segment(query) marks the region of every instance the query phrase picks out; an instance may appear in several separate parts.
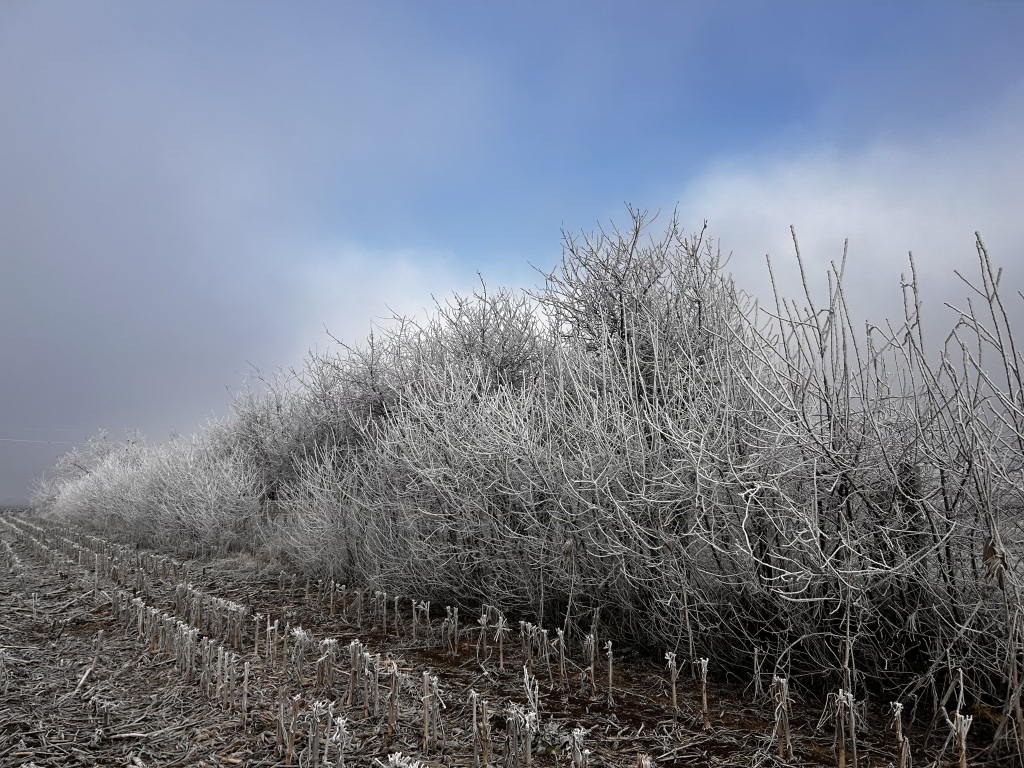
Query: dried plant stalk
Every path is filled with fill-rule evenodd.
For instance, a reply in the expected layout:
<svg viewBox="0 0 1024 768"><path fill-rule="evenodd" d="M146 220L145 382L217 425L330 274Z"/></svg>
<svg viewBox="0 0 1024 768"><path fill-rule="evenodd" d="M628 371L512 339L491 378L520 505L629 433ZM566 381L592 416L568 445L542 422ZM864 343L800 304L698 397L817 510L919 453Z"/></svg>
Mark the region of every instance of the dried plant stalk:
<svg viewBox="0 0 1024 768"><path fill-rule="evenodd" d="M449 606L446 606L446 617L442 624L442 642L445 647L447 655L451 658L457 658L458 652L458 607L453 609Z"/></svg>
<svg viewBox="0 0 1024 768"><path fill-rule="evenodd" d="M487 768L490 764L491 740L491 736L488 707L486 700L481 700L481 707L480 735L483 763L483 768Z"/></svg>
<svg viewBox="0 0 1024 768"><path fill-rule="evenodd" d="M476 646L476 658L479 662L482 656L486 661L488 648L487 645L487 633L488 627L487 612L486 608L481 614L477 621L480 628L478 639Z"/></svg>
<svg viewBox="0 0 1024 768"><path fill-rule="evenodd" d="M397 705L398 677L399 673L397 662L392 661L390 670L391 676L389 692L387 703L387 734L389 738L396 733Z"/></svg>
<svg viewBox="0 0 1024 768"><path fill-rule="evenodd" d="M706 658L699 658L695 664L699 678L701 689L701 709L702 721L704 730L709 730L711 727L707 694L707 672L709 660Z"/></svg>
<svg viewBox="0 0 1024 768"><path fill-rule="evenodd" d="M570 763L572 768L588 768L590 750L583 748L583 739L587 732L581 727L577 726L570 734L569 753L570 751Z"/></svg>
<svg viewBox="0 0 1024 768"><path fill-rule="evenodd" d="M556 641L558 646L559 660L559 688L563 691L567 690L566 672L565 663L565 640L564 631L560 628L556 628Z"/></svg>
<svg viewBox="0 0 1024 768"><path fill-rule="evenodd" d="M431 709L430 700L430 677L429 672L425 671L422 674L422 679L423 691L422 696L423 718L423 730L422 743L421 747L424 753L428 753L431 741L430 738L430 713Z"/></svg>
<svg viewBox="0 0 1024 768"><path fill-rule="evenodd" d="M474 761L475 768L480 768L481 764L481 754L482 750L481 743L480 727L478 717L478 708L479 696L476 691L471 689L468 696L470 705L472 710L471 739L473 747Z"/></svg>
<svg viewBox="0 0 1024 768"><path fill-rule="evenodd" d="M532 646L532 633L534 628L532 624L524 621L519 621L522 654L526 667L532 675L533 669Z"/></svg>
<svg viewBox="0 0 1024 768"><path fill-rule="evenodd" d="M246 661L243 667L243 680L241 706L241 718L243 730L247 730L248 700L248 695L250 672L250 662Z"/></svg>
<svg viewBox="0 0 1024 768"><path fill-rule="evenodd" d="M903 704L898 702L891 702L891 713L890 726L894 729L897 743L897 759L895 768L910 768L910 748L909 739L904 735L902 721Z"/></svg>
<svg viewBox="0 0 1024 768"><path fill-rule="evenodd" d="M605 651L608 662L608 680L606 704L610 708L614 707L613 690L613 663L612 640L607 640L605 646Z"/></svg>
<svg viewBox="0 0 1024 768"><path fill-rule="evenodd" d="M847 707L851 704L848 692L841 690L834 696L835 741L837 752L838 768L845 768L846 764L846 735L845 731L846 723Z"/></svg>
<svg viewBox="0 0 1024 768"><path fill-rule="evenodd" d="M673 722L677 722L679 709L677 699L677 682L679 671L676 662L676 654L673 652L666 652L665 657L670 674L671 696Z"/></svg>
<svg viewBox="0 0 1024 768"><path fill-rule="evenodd" d="M278 755L283 757L287 731L286 718L286 710L287 696L284 690L281 690L278 702L278 715L275 722L276 728L276 736L275 747Z"/></svg>
<svg viewBox="0 0 1024 768"><path fill-rule="evenodd" d="M590 685L590 696L595 698L597 693L596 684L596 662L597 648L596 637L592 632L585 637L583 649L586 659L587 669Z"/></svg>
<svg viewBox="0 0 1024 768"><path fill-rule="evenodd" d="M764 691L762 681L762 669L763 657L759 647L755 645L753 659L753 680L754 692L753 697L755 702L760 701L764 696Z"/></svg>
<svg viewBox="0 0 1024 768"><path fill-rule="evenodd" d="M297 695L291 698L290 707L290 712L287 730L287 741L285 759L286 765L291 765L291 760L294 750L297 732L298 719L301 702L301 697Z"/></svg>
<svg viewBox="0 0 1024 768"><path fill-rule="evenodd" d="M329 754L332 737L334 733L334 722L335 702L326 703L326 720L324 732L324 746L323 750L322 761L325 766L329 765Z"/></svg>
<svg viewBox="0 0 1024 768"><path fill-rule="evenodd" d="M967 734L973 722L973 716L969 715L964 715L956 711L951 721L949 721L949 726L959 754L959 764L960 768L967 768L968 763L967 758Z"/></svg>
<svg viewBox="0 0 1024 768"><path fill-rule="evenodd" d="M335 740L338 745L338 751L337 768L346 768L345 755L351 744L352 738L350 731L348 729L348 722L346 718L337 718L335 729Z"/></svg>
<svg viewBox="0 0 1024 768"><path fill-rule="evenodd" d="M359 679L362 666L361 662L363 649L362 643L358 640L354 638L349 645L350 667L349 688L346 706L350 707L354 705L357 690L359 686Z"/></svg>
<svg viewBox="0 0 1024 768"><path fill-rule="evenodd" d="M771 692L775 707L774 711L775 723L775 734L778 744L778 756L780 760L793 761L793 750L789 723L790 705L788 694L788 679L774 675L772 685Z"/></svg>
<svg viewBox="0 0 1024 768"><path fill-rule="evenodd" d="M499 653L499 671L504 673L504 642L506 637L510 631L504 616L501 612L498 612L497 620L494 626L495 633L494 638L498 645Z"/></svg>

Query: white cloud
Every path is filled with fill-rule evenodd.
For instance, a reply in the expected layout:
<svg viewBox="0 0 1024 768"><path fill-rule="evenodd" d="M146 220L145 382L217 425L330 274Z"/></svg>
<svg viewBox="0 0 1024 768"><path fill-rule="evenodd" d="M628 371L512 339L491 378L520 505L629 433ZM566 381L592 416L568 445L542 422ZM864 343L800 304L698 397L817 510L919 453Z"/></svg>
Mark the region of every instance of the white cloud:
<svg viewBox="0 0 1024 768"><path fill-rule="evenodd" d="M794 224L815 295L825 295L828 263L841 261L844 238L850 239L846 289L856 315L874 320L901 315L900 275L908 270L907 251L913 251L925 299L932 310L945 299L963 297L964 291L953 274L954 268L972 276L976 271L974 232L979 230L995 263L1006 267L1004 282L1014 292L1024 286L1024 148L1018 129L1024 122L1024 86L1023 82L999 103L976 115L972 130L956 119L947 127L932 125L917 143L882 141L858 149L842 151L822 144L795 155L741 158L718 163L686 188L679 207L683 216L708 218L713 236L721 238L722 250L734 252L731 268L739 284L766 299L770 294L764 256L770 254L786 295L798 296L800 288L789 225Z"/></svg>
<svg viewBox="0 0 1024 768"><path fill-rule="evenodd" d="M296 292L302 304L296 320L297 336L305 346L296 350L293 359L299 359L312 347L322 351L331 345L331 336L348 344L361 344L375 325L386 325L394 315L410 317L423 322L433 312L434 298L443 301L454 292L469 293L474 289L476 276L457 268L454 259L445 253L403 249L380 253L360 246L341 245L326 249L305 260L296 277L298 283Z"/></svg>

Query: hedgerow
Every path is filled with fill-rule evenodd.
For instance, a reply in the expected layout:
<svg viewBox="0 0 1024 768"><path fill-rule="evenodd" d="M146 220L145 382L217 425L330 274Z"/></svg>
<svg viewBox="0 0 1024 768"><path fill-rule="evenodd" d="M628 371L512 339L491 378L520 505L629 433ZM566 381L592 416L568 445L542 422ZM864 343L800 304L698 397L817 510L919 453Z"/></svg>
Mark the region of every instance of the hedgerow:
<svg viewBox="0 0 1024 768"><path fill-rule="evenodd" d="M302 370L237 399L233 416L196 437L152 448L134 442L98 457L83 474L62 470L40 487L38 509L150 542L185 538L224 547L273 548L311 573L398 594L476 608L485 603L579 638L598 620L606 636L689 658L714 657L716 668L745 681L760 658L803 690L915 701L925 719L941 709L957 668L977 701L1005 714L994 744L1024 738L1019 546L1024 428L1021 357L999 279L979 236L976 280L963 282L969 300L956 310L944 343L929 346L915 274L904 281L905 317L861 328L853 318L842 289L845 263L832 267L826 303L780 297L764 308L739 289L705 231L686 236L674 216L656 236L645 214L632 210L629 229L565 238L562 261L533 292L479 290L441 303L426 321L397 317L360 345L310 355Z"/></svg>

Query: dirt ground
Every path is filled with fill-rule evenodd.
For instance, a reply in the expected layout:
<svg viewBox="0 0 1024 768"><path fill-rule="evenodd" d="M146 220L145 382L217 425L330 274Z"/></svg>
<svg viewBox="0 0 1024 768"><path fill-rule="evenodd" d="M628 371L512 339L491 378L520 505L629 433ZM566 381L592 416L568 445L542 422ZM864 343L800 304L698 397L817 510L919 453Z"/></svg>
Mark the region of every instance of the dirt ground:
<svg viewBox="0 0 1024 768"><path fill-rule="evenodd" d="M456 635L452 618L434 606L429 625L421 614L414 632L411 602L388 600L329 585L308 585L304 579L248 557L188 562L126 548L6 515L0 523L0 766L371 766L376 765L477 766L485 749L491 766L630 766L692 766L837 765L831 722L816 731L822 710L794 703L791 719L793 759L778 760L774 706L769 697L708 685L707 727L702 712L700 687L686 667L678 677L678 711L674 717L666 665L614 649L612 703L608 703L607 662L602 645L592 686L579 647L568 655L563 685L555 652L544 659L543 644L523 645L517 621L504 642L502 670L491 624L486 653L480 647L479 617L463 617ZM860 766L881 766L895 761L895 739L879 720L857 739ZM534 721L523 668L528 662L538 691ZM483 729L482 702L487 702L487 729ZM520 736L523 726L533 729L532 739ZM424 739L424 701L427 706L428 734Z"/></svg>

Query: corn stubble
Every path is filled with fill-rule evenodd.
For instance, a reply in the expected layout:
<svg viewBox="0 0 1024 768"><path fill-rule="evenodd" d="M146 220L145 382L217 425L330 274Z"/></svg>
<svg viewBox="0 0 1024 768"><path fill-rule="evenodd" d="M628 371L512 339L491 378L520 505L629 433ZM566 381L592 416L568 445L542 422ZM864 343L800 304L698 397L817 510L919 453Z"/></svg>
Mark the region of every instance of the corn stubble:
<svg viewBox="0 0 1024 768"><path fill-rule="evenodd" d="M254 732L260 722L271 722L275 755L285 765L345 765L353 750L352 722L378 723L376 731L396 738L412 710L411 698L403 706L401 692L413 688L395 660L384 661L357 638L349 642L347 655L336 638L322 638L298 625L270 621L270 611L255 610L210 593L192 581L161 586L162 575L158 566L152 575L150 600L167 595L169 611L117 587L103 587L117 630L137 640L155 660L168 659L183 682L194 686L244 733ZM521 696L504 704L505 735L496 741L491 729L491 711L488 701L471 690L469 694L471 749L477 765L493 765L497 753L506 765L533 765L549 756L552 721L548 722L549 736L542 736L542 687L538 675L546 673L549 695L556 694L553 666L567 666L565 633L556 632L560 660L553 660L547 632L526 621L520 625ZM424 670L421 699L422 731L421 750L425 756L445 754L452 745L446 734L441 678ZM555 741L556 751L575 765L589 765L593 752L582 743L586 731L578 726ZM290 597L296 593L315 610L324 610L330 598L312 585L304 591L288 586L281 590ZM106 730L117 707L93 694L88 702ZM95 640L93 661L69 698L73 698L94 674L104 646L102 632ZM608 667L607 704L611 699L615 681L611 640L604 643ZM111 568L124 585L139 584L131 566L123 562L121 569ZM336 667L348 665L347 694L336 690ZM54 562L63 556L32 536L36 551ZM508 626L500 612L489 608L484 615L500 626ZM269 700L263 682L270 675L280 684ZM95 565L92 572L82 571L83 580L96 584ZM492 628L486 619L480 626L485 638ZM636 764L648 765L649 757L640 753ZM0 672L6 671L6 657L0 654ZM73 543L65 537L62 545L74 552ZM231 615L250 617L243 622L233 622ZM590 628L597 633L596 617ZM451 610L444 621L455 618ZM237 626L246 628L240 637Z"/></svg>

